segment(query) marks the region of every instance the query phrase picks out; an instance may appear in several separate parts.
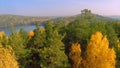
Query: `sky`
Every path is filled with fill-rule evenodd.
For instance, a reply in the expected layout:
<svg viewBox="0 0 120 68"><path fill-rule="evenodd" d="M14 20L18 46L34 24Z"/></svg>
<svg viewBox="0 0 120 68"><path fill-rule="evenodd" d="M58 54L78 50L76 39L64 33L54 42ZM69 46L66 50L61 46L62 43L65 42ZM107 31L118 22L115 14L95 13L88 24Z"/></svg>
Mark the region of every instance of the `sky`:
<svg viewBox="0 0 120 68"><path fill-rule="evenodd" d="M82 10L86 8L91 10L92 12L93 13L101 15L109 16L114 15L120 15L120 0L0 0L0 14L10 14L17 15L32 16L69 16L76 15L81 13L81 9Z"/></svg>

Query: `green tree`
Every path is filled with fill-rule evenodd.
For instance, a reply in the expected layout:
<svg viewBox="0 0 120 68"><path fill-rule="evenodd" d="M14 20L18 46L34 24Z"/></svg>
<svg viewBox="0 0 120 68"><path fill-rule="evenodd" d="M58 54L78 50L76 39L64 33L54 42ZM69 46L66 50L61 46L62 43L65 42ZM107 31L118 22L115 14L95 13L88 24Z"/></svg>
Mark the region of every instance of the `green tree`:
<svg viewBox="0 0 120 68"><path fill-rule="evenodd" d="M90 28L91 28L90 32L91 30L90 35L91 35L96 32L99 31L100 31L104 34L102 35L107 35L108 39L110 43L110 47L112 47L116 48L117 46L117 39L118 41L117 35L114 29L111 24L112 23L99 22L92 22L94 23L90 23Z"/></svg>
<svg viewBox="0 0 120 68"><path fill-rule="evenodd" d="M71 47L70 44L73 43L80 42L81 44L81 48L83 51L82 52L85 52L86 47L88 40L89 42L90 32L91 34L89 24L85 19L78 19L72 22L67 26L66 27L64 30L66 34L66 35L63 40L66 48L65 51L66 49L66 54L70 53L69 52L69 48ZM83 55L84 53L81 54Z"/></svg>
<svg viewBox="0 0 120 68"><path fill-rule="evenodd" d="M36 29L34 32L35 33L34 35L29 42L29 45L28 43L27 47L30 51L30 52L27 58L29 60L26 66L28 68L34 68L32 67L39 68L62 68L60 67L64 68L68 66L67 59L67 57L64 52L64 45L61 40L64 39L62 38L64 37L59 34L57 29L55 29L53 23L49 22L45 25L45 29L43 28Z"/></svg>
<svg viewBox="0 0 120 68"><path fill-rule="evenodd" d="M44 30L44 28L39 28L39 25L36 24L36 29L34 31L34 36L32 37L31 38L28 43L26 49L30 50L29 51L28 55L29 54L26 58L28 60L26 66L24 67L29 68L39 68L42 66L39 64L46 62L41 60L44 60L42 59L43 55L42 56L41 51L43 51L45 46L46 40L46 34Z"/></svg>
<svg viewBox="0 0 120 68"><path fill-rule="evenodd" d="M28 50L25 49L26 45L28 41L28 37L26 32L22 29L21 30L17 32L13 32L9 37L9 41L8 44L12 46L10 47L12 47L14 51L20 66L20 68L24 68L25 63L26 65L26 61L25 57L26 57L28 53L27 54Z"/></svg>
<svg viewBox="0 0 120 68"><path fill-rule="evenodd" d="M91 11L92 10L87 9L83 9L82 11L81 9L81 17L86 19L90 19L94 17L94 16Z"/></svg>
<svg viewBox="0 0 120 68"><path fill-rule="evenodd" d="M45 27L45 31L47 35L46 36L46 42L50 44L46 44L46 46L51 46L49 45L53 42L51 42L54 35L53 32L54 29L53 26L54 28L53 21L48 21L48 23L46 23Z"/></svg>

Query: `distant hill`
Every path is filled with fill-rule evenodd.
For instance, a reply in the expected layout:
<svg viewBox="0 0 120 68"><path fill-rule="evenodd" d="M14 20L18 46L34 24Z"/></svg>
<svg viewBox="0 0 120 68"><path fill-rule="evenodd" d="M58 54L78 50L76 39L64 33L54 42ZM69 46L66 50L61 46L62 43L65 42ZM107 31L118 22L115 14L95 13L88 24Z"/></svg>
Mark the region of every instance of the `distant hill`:
<svg viewBox="0 0 120 68"><path fill-rule="evenodd" d="M82 17L81 14L76 15L67 17L37 17L27 16L13 15L0 15L0 27L9 26L11 22L12 23L15 25L20 25L27 24L25 25L35 24L35 21L40 21L38 22L43 23L49 20L57 21L58 20L62 20L62 22L66 23L64 24L68 23L67 24L71 21L73 21ZM116 21L114 20L119 19L120 21L120 16L116 16L118 17L114 16L110 17L98 15L96 14L92 14L93 16L92 20L103 21Z"/></svg>
<svg viewBox="0 0 120 68"><path fill-rule="evenodd" d="M88 20L96 21L105 22L110 22L117 21L119 20L106 16L99 15L97 14L93 14L92 12L91 16L92 15L91 19ZM61 20L66 24L67 22L67 24L75 20L79 20L79 19L84 17L80 14L76 15L67 17L62 17L58 19Z"/></svg>
<svg viewBox="0 0 120 68"><path fill-rule="evenodd" d="M0 27L4 26L2 27L7 26L9 26L11 22L12 23L15 25L26 24L32 24L36 22L34 21L39 21L41 23L54 18L55 17L36 17L26 16L12 15L0 15Z"/></svg>
<svg viewBox="0 0 120 68"><path fill-rule="evenodd" d="M108 16L111 18L120 20L120 16L116 16L118 15L114 16Z"/></svg>
<svg viewBox="0 0 120 68"><path fill-rule="evenodd" d="M103 20L101 21L110 20L116 20L110 17L104 16L96 14L92 14L94 20ZM74 16L68 17L72 19L74 18L78 18L82 17L81 14L79 14Z"/></svg>

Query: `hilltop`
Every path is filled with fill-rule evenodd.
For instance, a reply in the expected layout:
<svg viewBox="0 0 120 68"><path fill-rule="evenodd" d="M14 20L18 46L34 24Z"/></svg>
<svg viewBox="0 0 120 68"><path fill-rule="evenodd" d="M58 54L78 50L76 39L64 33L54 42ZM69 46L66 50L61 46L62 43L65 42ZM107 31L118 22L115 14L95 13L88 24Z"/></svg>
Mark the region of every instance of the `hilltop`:
<svg viewBox="0 0 120 68"><path fill-rule="evenodd" d="M57 21L60 20L63 22L65 23L63 24L68 24L67 20L68 21L70 22L78 19L82 19L80 18L84 17L82 13L81 14L73 15L74 16L60 17L44 17L36 16L38 17L29 16L25 16L15 15L3 14L5 15L0 15L0 27L2 27L9 26L11 22L12 23L15 25L28 25L35 24L36 21L39 21L39 23L44 23L49 20ZM102 21L107 22L105 21L109 22L108 21L110 22L119 20L117 16L117 19L116 16L111 16L107 17L109 16L104 16L96 14L90 12L90 16L87 17L91 17L86 19L90 19L92 17L91 21L92 20ZM89 16L89 13L88 14Z"/></svg>

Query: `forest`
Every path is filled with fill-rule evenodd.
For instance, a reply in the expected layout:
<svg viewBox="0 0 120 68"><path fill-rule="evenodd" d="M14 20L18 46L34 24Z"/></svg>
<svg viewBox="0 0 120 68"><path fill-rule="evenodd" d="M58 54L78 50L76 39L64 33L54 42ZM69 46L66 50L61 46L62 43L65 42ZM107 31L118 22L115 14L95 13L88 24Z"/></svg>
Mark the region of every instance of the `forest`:
<svg viewBox="0 0 120 68"><path fill-rule="evenodd" d="M87 9L83 9L80 14L75 16L69 17L59 18L47 20L47 23L42 27L39 26L39 21L35 22L36 29L35 30L31 30L27 32L22 28L17 32L14 31L14 25L11 25L11 33L8 37L3 30L0 33L0 68L120 68L120 20L118 20L98 15L91 12L91 10Z"/></svg>

